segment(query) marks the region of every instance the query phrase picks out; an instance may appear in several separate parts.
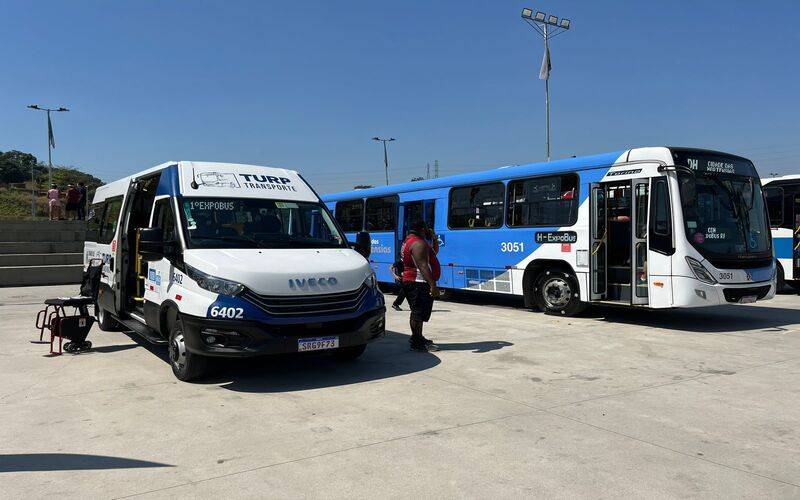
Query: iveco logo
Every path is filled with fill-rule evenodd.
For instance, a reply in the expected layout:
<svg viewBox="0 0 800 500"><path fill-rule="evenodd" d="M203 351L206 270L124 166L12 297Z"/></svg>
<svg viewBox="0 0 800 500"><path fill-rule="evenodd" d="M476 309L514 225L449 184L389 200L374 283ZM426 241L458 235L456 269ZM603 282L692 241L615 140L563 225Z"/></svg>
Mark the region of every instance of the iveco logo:
<svg viewBox="0 0 800 500"><path fill-rule="evenodd" d="M318 287L332 286L337 284L337 279L334 277L321 277L319 278L307 278L297 279L297 278L288 280L289 287L293 289L298 289Z"/></svg>
<svg viewBox="0 0 800 500"><path fill-rule="evenodd" d="M745 273L747 281L753 281L753 276L751 272L747 271L745 271Z"/></svg>

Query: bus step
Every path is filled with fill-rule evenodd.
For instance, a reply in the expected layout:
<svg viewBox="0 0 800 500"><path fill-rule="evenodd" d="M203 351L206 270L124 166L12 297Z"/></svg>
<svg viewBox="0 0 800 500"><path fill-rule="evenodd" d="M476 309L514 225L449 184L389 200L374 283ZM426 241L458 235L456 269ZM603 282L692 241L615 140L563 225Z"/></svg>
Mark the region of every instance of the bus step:
<svg viewBox="0 0 800 500"><path fill-rule="evenodd" d="M118 321L128 329L139 335L149 342L156 345L163 345L167 343L167 340L162 337L156 332L147 326L133 319L121 319Z"/></svg>

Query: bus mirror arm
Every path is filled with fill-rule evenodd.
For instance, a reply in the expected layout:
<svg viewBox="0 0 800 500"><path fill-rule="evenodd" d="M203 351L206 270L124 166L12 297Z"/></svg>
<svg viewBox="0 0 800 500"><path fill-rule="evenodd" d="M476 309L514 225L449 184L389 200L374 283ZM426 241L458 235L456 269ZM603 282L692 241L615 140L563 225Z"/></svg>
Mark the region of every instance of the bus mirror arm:
<svg viewBox="0 0 800 500"><path fill-rule="evenodd" d="M141 258L146 261L157 261L162 259L169 250L166 249L170 246L163 241L163 228L157 227L141 229L139 235L138 248Z"/></svg>
<svg viewBox="0 0 800 500"><path fill-rule="evenodd" d="M366 259L368 260L371 253L371 239L370 232L362 231L357 233L355 242L350 244L351 247L360 254Z"/></svg>

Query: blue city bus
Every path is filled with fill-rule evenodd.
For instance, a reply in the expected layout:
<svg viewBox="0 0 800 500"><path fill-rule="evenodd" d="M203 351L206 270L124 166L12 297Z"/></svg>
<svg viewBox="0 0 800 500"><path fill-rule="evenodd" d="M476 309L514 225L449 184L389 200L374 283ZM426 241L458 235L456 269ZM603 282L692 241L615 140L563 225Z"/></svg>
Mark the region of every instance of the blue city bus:
<svg viewBox="0 0 800 500"><path fill-rule="evenodd" d="M606 303L654 308L689 307L733 303L748 303L774 297L776 272L769 225L760 180L752 161L722 152L683 148L649 147L549 162L511 166L478 172L322 196L349 239L362 229L372 235L371 264L380 283L393 284L390 266L397 258L410 220L423 217L437 234L442 274L438 284L443 289L521 295L527 306L562 315L578 314L588 303Z"/></svg>
<svg viewBox="0 0 800 500"><path fill-rule="evenodd" d="M768 207L769 216L778 268L778 290L784 289L788 285L800 292L800 175L786 175L762 180Z"/></svg>

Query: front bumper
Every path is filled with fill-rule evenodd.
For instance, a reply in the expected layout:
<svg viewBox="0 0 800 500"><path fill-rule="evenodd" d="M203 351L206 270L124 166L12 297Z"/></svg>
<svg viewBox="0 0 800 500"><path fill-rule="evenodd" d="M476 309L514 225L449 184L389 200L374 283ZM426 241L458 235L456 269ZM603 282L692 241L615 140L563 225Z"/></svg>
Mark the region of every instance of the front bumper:
<svg viewBox="0 0 800 500"><path fill-rule="evenodd" d="M247 357L268 354L298 353L298 339L312 337L339 336L339 348L366 344L385 335L385 307L381 306L355 318L314 323L313 319L307 322L287 325L273 325L261 322L213 319L182 314L181 318L183 325L186 349L192 353L208 356L225 357ZM208 342L206 337L214 337L215 342Z"/></svg>
<svg viewBox="0 0 800 500"><path fill-rule="evenodd" d="M743 284L728 284L724 283L708 284L693 278L677 276L673 279L675 307L697 307L738 303L743 296L755 296L758 301L773 299L775 293L775 280Z"/></svg>

